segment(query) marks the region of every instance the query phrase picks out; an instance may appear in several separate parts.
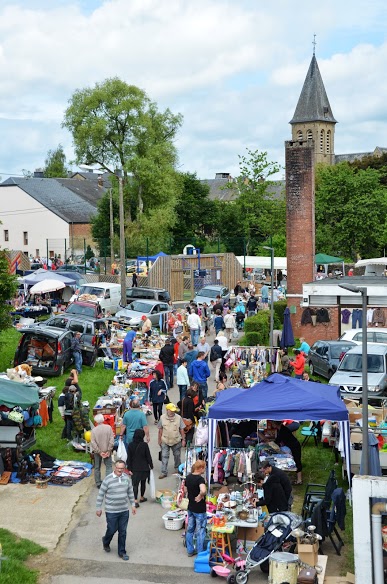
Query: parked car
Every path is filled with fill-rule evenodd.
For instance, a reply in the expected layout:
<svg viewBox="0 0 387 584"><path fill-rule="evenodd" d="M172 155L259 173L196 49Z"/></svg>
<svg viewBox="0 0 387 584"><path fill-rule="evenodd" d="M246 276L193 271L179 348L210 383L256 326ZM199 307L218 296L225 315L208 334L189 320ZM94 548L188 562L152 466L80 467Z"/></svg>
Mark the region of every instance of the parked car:
<svg viewBox="0 0 387 584"><path fill-rule="evenodd" d="M354 398L360 399L362 392L362 346L358 345L348 350L341 362L337 370L331 378L328 384L339 386L343 397ZM387 372L386 368L387 362L387 346L382 344L368 343L367 348L368 389L370 401L374 397L378 397L387 395Z"/></svg>
<svg viewBox="0 0 387 584"><path fill-rule="evenodd" d="M33 327L18 329L22 335L15 353L14 362L14 366L26 363L32 366L32 374L46 377L63 375L64 371L73 364L73 358L71 350L71 343L73 336L73 332L59 328L47 327L43 328L37 326Z"/></svg>
<svg viewBox="0 0 387 584"><path fill-rule="evenodd" d="M86 301L80 301L76 300L68 305L65 311L65 314L70 315L75 315L81 317L86 317L93 318L97 319L102 317L102 310L98 302Z"/></svg>
<svg viewBox="0 0 387 584"><path fill-rule="evenodd" d="M148 300L133 300L127 307L122 309L116 313L115 318L133 327L137 327L141 325L143 315L149 318L154 326L158 327L160 323L160 315L166 315L170 310L170 306L166 303Z"/></svg>
<svg viewBox="0 0 387 584"><path fill-rule="evenodd" d="M39 328L51 327L69 330L73 333L77 332L81 332L80 345L81 343L83 362L85 365L94 366L98 355L99 336L106 327L105 320L78 316L64 313L52 317L38 324Z"/></svg>
<svg viewBox="0 0 387 584"><path fill-rule="evenodd" d="M230 292L226 286L220 285L207 285L200 290L195 296L194 301L196 304L201 305L205 302L209 305L212 299L215 301L217 296L220 296L223 301L229 302L230 298Z"/></svg>
<svg viewBox="0 0 387 584"><path fill-rule="evenodd" d="M139 276L143 275L146 275L147 271L147 265L145 261L139 261L138 264L136 259L132 259L134 260L127 260L126 263L126 270L127 274L131 274L135 272L137 272Z"/></svg>
<svg viewBox="0 0 387 584"><path fill-rule="evenodd" d="M77 313L77 309L71 308L72 305L81 301L89 301L85 299L79 299L83 295L95 296L103 312L109 312L114 315L119 308L121 299L121 289L120 284L105 282L98 282L93 284L84 284L79 289L79 293L78 300L76 301L67 308L66 312ZM99 317L98 312L96 315L84 313L81 309L78 312L85 315Z"/></svg>
<svg viewBox="0 0 387 584"><path fill-rule="evenodd" d="M316 341L310 349L308 356L308 362L311 375L318 374L328 379L330 379L338 367L341 359L348 350L357 345L351 341L327 341Z"/></svg>
<svg viewBox="0 0 387 584"><path fill-rule="evenodd" d="M164 289L159 288L143 287L135 287L131 288L126 288L126 297L128 303L135 299L139 299L154 300L168 303L170 300L170 295L168 291Z"/></svg>
<svg viewBox="0 0 387 584"><path fill-rule="evenodd" d="M373 342L374 343L382 343L387 344L387 328L383 328L379 328L367 329L367 343ZM340 340L350 340L359 345L362 341L362 329L352 329L346 331L341 335Z"/></svg>

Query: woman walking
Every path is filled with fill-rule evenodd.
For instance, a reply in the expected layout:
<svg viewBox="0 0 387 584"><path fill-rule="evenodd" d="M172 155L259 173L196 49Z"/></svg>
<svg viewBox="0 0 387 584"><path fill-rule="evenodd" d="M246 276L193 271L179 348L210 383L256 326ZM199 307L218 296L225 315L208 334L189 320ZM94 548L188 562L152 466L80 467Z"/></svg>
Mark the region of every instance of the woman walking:
<svg viewBox="0 0 387 584"><path fill-rule="evenodd" d="M135 500L135 505L138 509L140 503L146 502L148 498L144 497L146 489L146 482L150 477L150 470L153 469L153 463L148 444L144 440L145 433L143 429L136 429L132 441L128 446L127 468L132 477L133 488ZM138 493L139 485L141 498L138 501Z"/></svg>
<svg viewBox="0 0 387 584"><path fill-rule="evenodd" d="M162 377L162 373L158 370L153 371L153 379L151 382L149 387L150 391L150 400L153 405L154 423L156 425L161 416L164 402L167 392L167 386L165 381Z"/></svg>
<svg viewBox="0 0 387 584"><path fill-rule="evenodd" d="M180 405L181 415L182 418L192 420L192 427L186 434L186 438L187 448L191 444L194 435L195 427L195 405L193 399L197 393L190 388L187 392L185 397L182 400Z"/></svg>

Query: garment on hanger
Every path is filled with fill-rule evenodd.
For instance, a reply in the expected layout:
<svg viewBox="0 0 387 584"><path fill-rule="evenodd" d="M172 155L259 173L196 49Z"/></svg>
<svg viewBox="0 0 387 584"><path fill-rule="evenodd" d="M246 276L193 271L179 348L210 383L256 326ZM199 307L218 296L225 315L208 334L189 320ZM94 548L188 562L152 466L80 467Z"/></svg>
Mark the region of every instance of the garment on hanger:
<svg viewBox="0 0 387 584"><path fill-rule="evenodd" d="M363 317L362 310L360 309L354 309L352 313L352 329L356 329L358 324L358 328L362 328L362 315Z"/></svg>
<svg viewBox="0 0 387 584"><path fill-rule="evenodd" d="M377 307L374 311L372 319L372 324L375 326L380 326L384 327L385 323L385 318L383 309Z"/></svg>
<svg viewBox="0 0 387 584"><path fill-rule="evenodd" d="M374 309L370 308L367 311L367 324L368 326L372 325L373 319Z"/></svg>
<svg viewBox="0 0 387 584"><path fill-rule="evenodd" d="M351 311L347 309L343 309L341 312L342 318L341 322L344 324L348 324L349 323L349 319L351 315Z"/></svg>
<svg viewBox="0 0 387 584"><path fill-rule="evenodd" d="M316 313L317 315L317 319L315 320L319 323L326 323L330 322L330 319L328 310L325 308L319 308Z"/></svg>

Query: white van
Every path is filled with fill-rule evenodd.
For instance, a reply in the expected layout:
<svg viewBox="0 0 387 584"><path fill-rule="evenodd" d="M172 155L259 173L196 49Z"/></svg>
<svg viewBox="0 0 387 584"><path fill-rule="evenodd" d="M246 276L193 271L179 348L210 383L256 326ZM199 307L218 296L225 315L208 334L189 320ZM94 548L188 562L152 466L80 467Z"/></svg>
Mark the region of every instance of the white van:
<svg viewBox="0 0 387 584"><path fill-rule="evenodd" d="M110 312L111 314L115 314L119 309L121 298L121 288L120 284L105 282L99 282L82 285L79 289L78 301L82 295L91 295L96 296L99 304L104 313ZM85 296L83 299L86 300Z"/></svg>

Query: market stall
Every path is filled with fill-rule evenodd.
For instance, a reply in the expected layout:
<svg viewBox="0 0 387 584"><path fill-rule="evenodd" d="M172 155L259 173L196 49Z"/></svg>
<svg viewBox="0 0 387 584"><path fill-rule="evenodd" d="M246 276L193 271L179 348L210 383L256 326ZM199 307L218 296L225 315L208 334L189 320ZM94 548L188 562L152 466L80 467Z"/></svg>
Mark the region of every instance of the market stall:
<svg viewBox="0 0 387 584"><path fill-rule="evenodd" d="M39 404L39 398L38 387L35 383L27 384L21 383L2 378L0 381L0 448L19 448L24 451L35 443L35 422L40 421L35 419Z"/></svg>
<svg viewBox="0 0 387 584"><path fill-rule="evenodd" d="M340 433L343 453L346 461L348 474L350 478L350 462L349 417L347 409L340 397L339 388L286 377L279 374L275 374L247 389L241 388L231 388L220 393L208 412L209 426L208 460L212 461L212 456L215 446L217 421L234 420L278 420L291 419L295 421L314 420L328 420L340 422ZM210 480L211 468L208 468L208 476Z"/></svg>

